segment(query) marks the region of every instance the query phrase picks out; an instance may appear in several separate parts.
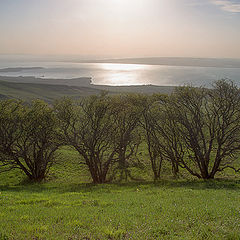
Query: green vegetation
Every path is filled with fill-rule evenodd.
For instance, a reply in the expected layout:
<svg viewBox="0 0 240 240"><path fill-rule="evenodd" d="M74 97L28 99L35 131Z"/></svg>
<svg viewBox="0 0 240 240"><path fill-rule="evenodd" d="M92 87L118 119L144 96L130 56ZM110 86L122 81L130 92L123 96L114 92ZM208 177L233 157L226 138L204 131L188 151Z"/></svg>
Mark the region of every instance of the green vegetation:
<svg viewBox="0 0 240 240"><path fill-rule="evenodd" d="M2 101L0 105L0 110L1 114L0 119L0 132L1 136L0 145L0 159L2 168L0 171L6 171L15 168L20 169L27 175L30 180L36 181L40 181L44 179L49 169L55 161L55 153L61 145L61 140L59 136L57 123L58 121L52 109L45 103L39 100L34 101L30 106L24 105L18 101L13 101Z"/></svg>
<svg viewBox="0 0 240 240"><path fill-rule="evenodd" d="M239 240L240 230L239 222L240 218L239 200L240 180L226 180L203 181L197 180L170 180L165 172L163 177L168 180L163 180L155 183L147 182L133 182L118 184L93 185L86 183L90 180L87 170L78 166L78 156L73 149L65 148L60 151L58 165L53 166L47 182L32 184L21 182L25 178L17 171L0 174L0 239L125 239L226 239Z"/></svg>
<svg viewBox="0 0 240 240"><path fill-rule="evenodd" d="M66 98L56 101L53 107L39 100L29 105L18 101L10 100L0 102L0 172L17 168L21 169L32 181L42 181L46 176L50 168L56 161L55 153L60 146L72 146L78 153L80 158L79 162L87 167L94 183L106 183L117 179L120 172L120 180L127 181L128 177L133 178L128 168L135 167L140 169L143 165L140 158L139 146L147 144L148 153L154 175L154 180L160 179L163 162L171 163L173 176L178 178L179 168L184 169L193 176L204 179L213 179L217 173L224 171L229 168L233 169L236 173L240 172L238 157L240 150L240 98L239 89L231 82L222 80L216 82L213 89L186 87L179 87L171 96L128 94L116 96L109 96L106 92L76 101Z"/></svg>
<svg viewBox="0 0 240 240"><path fill-rule="evenodd" d="M0 100L0 239L236 239L240 239L239 177L240 129L240 93L238 88L230 82L223 80L216 82L213 89L185 87L178 88L171 96L157 94L152 96L135 94L116 95L112 96L105 93L81 99L77 101L67 98L59 99L52 107L39 99L31 104L13 100Z"/></svg>

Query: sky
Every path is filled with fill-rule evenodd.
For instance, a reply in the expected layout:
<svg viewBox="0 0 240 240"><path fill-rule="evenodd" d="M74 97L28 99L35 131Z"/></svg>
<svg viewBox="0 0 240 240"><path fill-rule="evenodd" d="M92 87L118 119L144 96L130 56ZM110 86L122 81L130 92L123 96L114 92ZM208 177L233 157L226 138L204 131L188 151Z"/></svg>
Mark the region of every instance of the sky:
<svg viewBox="0 0 240 240"><path fill-rule="evenodd" d="M163 57L206 57L229 58L240 58L240 0L0 0L0 54L21 54L44 55L65 55L111 57L152 57L156 56Z"/></svg>

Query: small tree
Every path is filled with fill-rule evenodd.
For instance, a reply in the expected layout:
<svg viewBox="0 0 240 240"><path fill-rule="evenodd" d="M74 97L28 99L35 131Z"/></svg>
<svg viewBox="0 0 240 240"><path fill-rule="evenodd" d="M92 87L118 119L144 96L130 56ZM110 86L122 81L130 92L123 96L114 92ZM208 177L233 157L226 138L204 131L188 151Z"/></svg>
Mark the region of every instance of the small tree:
<svg viewBox="0 0 240 240"><path fill-rule="evenodd" d="M21 130L25 112L25 109L20 101L9 100L0 101L0 113L1 111L0 120L0 161L1 167L0 171L7 171L11 169L22 165L23 172L25 170L25 166L23 166L19 160L18 151L16 145L19 140L24 133ZM28 173L26 170L26 174Z"/></svg>
<svg viewBox="0 0 240 240"><path fill-rule="evenodd" d="M161 175L161 170L163 161L166 160L170 162L172 166L172 171L175 177L177 176L179 169L179 161L183 158L184 154L181 142L179 140L179 135L175 128L175 123L172 112L172 108L169 102L168 96L160 95L154 95L150 97L145 97L145 100L143 102L144 108L142 122L142 126L144 129L146 142L148 147L148 151L155 180L159 179Z"/></svg>
<svg viewBox="0 0 240 240"><path fill-rule="evenodd" d="M175 129L181 136L181 140L184 145L184 150L186 153L186 158L181 160L181 166L189 171L193 175L199 178L208 179L214 178L216 173L223 170L228 167L234 168L232 164L234 160L234 156L240 149L240 96L239 89L231 82L225 80L221 80L214 83L214 88L210 90L202 88L184 87L178 88L172 99L172 106L175 118Z"/></svg>
<svg viewBox="0 0 240 240"><path fill-rule="evenodd" d="M239 173L240 169L235 169L234 165L236 161L236 158L240 150L240 91L234 83L230 81L224 80L219 81L215 82L213 90L209 91L209 96L211 103L211 113L207 114L209 119L212 114L213 121L216 125L212 131L213 133L215 129L214 159L214 163L211 170L210 174L210 178L214 178L215 174L222 171L227 168L230 168Z"/></svg>
<svg viewBox="0 0 240 240"><path fill-rule="evenodd" d="M134 166L140 166L136 156L139 144L141 143L141 136L139 126L140 121L142 113L142 108L139 101L140 96L135 94L129 94L127 95L119 95L112 98L112 112L114 124L114 132L112 140L114 144L114 148L116 152L117 160L118 164L115 170L120 172L120 180L127 180L128 177L133 178L129 169L129 167ZM134 155L135 159L132 159Z"/></svg>
<svg viewBox="0 0 240 240"><path fill-rule="evenodd" d="M61 124L62 134L65 139L65 143L73 146L82 158L80 163L87 165L93 181L95 183L103 183L107 181L107 177L110 167L114 160L114 156L116 152L112 147L112 143L111 141L113 133L113 124L111 112L111 99L104 94L97 96L93 96L83 99L79 102L74 102L69 99L62 99L55 104L55 111L56 111Z"/></svg>
<svg viewBox="0 0 240 240"><path fill-rule="evenodd" d="M34 101L30 106L24 105L20 102L16 101L1 101L0 104L1 111L0 122L0 156L1 164L6 167L5 169L19 168L27 175L30 180L37 181L42 181L45 177L55 160L55 153L60 145L58 137L57 124L57 120L53 111L47 104L42 101Z"/></svg>

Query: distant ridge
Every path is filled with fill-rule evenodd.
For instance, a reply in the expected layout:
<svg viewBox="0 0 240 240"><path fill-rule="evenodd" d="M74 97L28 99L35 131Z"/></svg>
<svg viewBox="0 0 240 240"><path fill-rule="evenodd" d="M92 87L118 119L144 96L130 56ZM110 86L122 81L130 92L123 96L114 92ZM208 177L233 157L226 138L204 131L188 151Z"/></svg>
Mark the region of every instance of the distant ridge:
<svg viewBox="0 0 240 240"><path fill-rule="evenodd" d="M52 102L56 99L66 96L74 98L77 98L90 95L99 94L101 90L88 87L82 87L62 85L45 84L33 83L20 83L12 82L0 81L0 100L7 99L20 99L28 101L35 99L42 99L48 102Z"/></svg>
<svg viewBox="0 0 240 240"><path fill-rule="evenodd" d="M0 94L0 100L5 100L9 98L10 97L5 96L7 95Z"/></svg>
<svg viewBox="0 0 240 240"><path fill-rule="evenodd" d="M152 94L154 93L169 94L173 92L175 87L171 86L140 85L138 86L117 86L97 85L91 84L90 78L79 78L76 80L82 80L81 85L76 86L72 85L64 84L67 79L42 79L38 78L30 77L8 77L0 76L0 100L13 98L16 99L21 99L27 101L38 98L38 99L42 99L48 102L52 102L56 99L66 96L74 98L78 98L86 96L99 94L103 91L107 91L111 94L126 93L135 93ZM49 82L48 84L45 80Z"/></svg>
<svg viewBox="0 0 240 240"><path fill-rule="evenodd" d="M10 82L23 83L33 83L46 84L61 85L65 85L70 86L68 79L64 79L46 78L40 78L32 76L20 76L16 77L6 76L1 76L0 74L0 81ZM77 85L73 84L70 84L74 86L87 87L91 87L91 83L92 79L88 77L80 77L78 78L74 78L70 79L73 80L77 82L78 83Z"/></svg>
<svg viewBox="0 0 240 240"><path fill-rule="evenodd" d="M80 61L78 62L93 63L110 63L131 64L135 64L154 65L161 65L176 66L207 67L231 68L240 68L240 59L234 59L206 58L194 58L174 57L153 57L149 58L134 58L112 59L94 60L84 61Z"/></svg>
<svg viewBox="0 0 240 240"><path fill-rule="evenodd" d="M16 67L12 68L4 68L0 69L0 73L11 72L20 72L26 70L40 70L45 68L42 67Z"/></svg>

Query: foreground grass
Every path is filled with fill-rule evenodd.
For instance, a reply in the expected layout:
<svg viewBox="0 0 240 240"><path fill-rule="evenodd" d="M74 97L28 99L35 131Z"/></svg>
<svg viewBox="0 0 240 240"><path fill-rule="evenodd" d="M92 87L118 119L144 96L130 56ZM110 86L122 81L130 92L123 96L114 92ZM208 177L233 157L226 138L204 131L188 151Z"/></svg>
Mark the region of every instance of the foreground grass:
<svg viewBox="0 0 240 240"><path fill-rule="evenodd" d="M239 183L225 182L214 182L210 183L198 182L162 182L157 184L149 184L106 185L100 186L69 184L59 186L54 184L33 185L1 187L0 202L0 231L2 239L240 239L240 204Z"/></svg>
<svg viewBox="0 0 240 240"><path fill-rule="evenodd" d="M42 184L19 184L23 177L17 172L13 172L0 175L0 239L122 239L230 239L240 239L240 180L229 181L225 180L204 182L205 181L167 180L156 183L147 182L120 184L108 184L95 186L87 183L81 183L85 180L89 181L87 174L76 165L77 156L74 152L64 149L62 158L74 160L63 166L57 166L53 171L50 180ZM62 176L62 169L66 170Z"/></svg>

